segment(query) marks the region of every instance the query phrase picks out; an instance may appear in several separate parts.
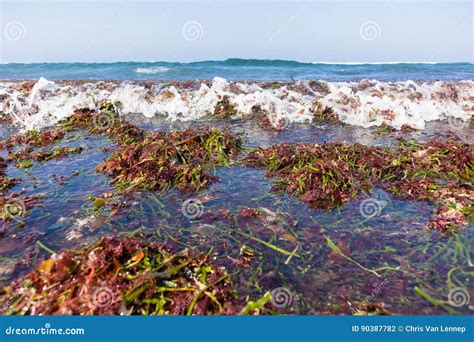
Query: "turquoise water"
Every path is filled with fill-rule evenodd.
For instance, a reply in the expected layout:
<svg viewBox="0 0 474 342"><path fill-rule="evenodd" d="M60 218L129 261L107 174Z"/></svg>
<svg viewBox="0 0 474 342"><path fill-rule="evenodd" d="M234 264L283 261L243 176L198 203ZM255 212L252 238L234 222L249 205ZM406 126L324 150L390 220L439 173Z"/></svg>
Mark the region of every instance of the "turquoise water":
<svg viewBox="0 0 474 342"><path fill-rule="evenodd" d="M330 81L357 81L363 79L375 79L383 81L391 81L412 79L425 81L436 80L447 80L474 79L474 63L401 63L379 64L349 64L301 63L296 61L274 60L228 59L224 61L205 61L190 63L153 62L83 63L45 63L23 64L13 63L0 65L0 79L36 79L42 76L51 79L68 79L73 80L82 79L105 80L141 80L148 79L173 80L211 79L218 76L233 80L291 81L293 79L322 79Z"/></svg>

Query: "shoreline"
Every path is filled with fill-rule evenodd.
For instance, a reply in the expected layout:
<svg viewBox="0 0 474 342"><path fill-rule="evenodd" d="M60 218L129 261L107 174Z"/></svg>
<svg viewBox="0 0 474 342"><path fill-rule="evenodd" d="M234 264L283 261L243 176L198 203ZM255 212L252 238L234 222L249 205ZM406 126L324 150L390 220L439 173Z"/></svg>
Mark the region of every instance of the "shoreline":
<svg viewBox="0 0 474 342"><path fill-rule="evenodd" d="M405 126L424 130L426 122L437 120L448 120L454 129L467 126L473 115L474 82L470 81L419 83L410 80L392 83L373 80L357 82L298 81L292 82L233 82L216 76L212 81L110 81L53 81L42 78L35 81L0 82L0 94L4 100L0 110L28 129L47 126L72 114L75 109L82 108L95 109L98 101L111 101L121 115L140 113L149 118L162 113L172 121L185 121L196 120L209 114L223 109L233 113L228 118L244 117L256 112L264 113L270 124L276 128L292 123L307 123L324 116L330 116L335 120L355 126L367 127L376 126L389 126L398 130Z"/></svg>
<svg viewBox="0 0 474 342"><path fill-rule="evenodd" d="M302 79L294 78L294 80L266 80L255 78L257 79L237 79L225 78L227 81L235 83L245 83L268 84L276 83L284 85L291 85L297 82L305 82L318 81L330 83L360 83L366 81L375 81L390 84L412 81L418 84L426 84L430 85L437 82L455 83L462 82L474 82L474 76L473 78L447 79L432 79L428 80L418 79L381 80L374 78L364 78L356 80L344 80L336 81L322 78L306 79ZM211 83L215 77L222 78L219 76L215 76L211 78L199 79L157 79L153 78L145 79L136 79L132 78L126 79L103 78L91 79L72 79L50 78L39 76L38 78L12 79L0 79L0 83L6 83L10 82L14 83L31 82L37 82L41 77L59 83L69 83L81 85L87 83L107 82L114 83L128 82L141 84L142 83L168 83L185 84L190 82L197 83Z"/></svg>

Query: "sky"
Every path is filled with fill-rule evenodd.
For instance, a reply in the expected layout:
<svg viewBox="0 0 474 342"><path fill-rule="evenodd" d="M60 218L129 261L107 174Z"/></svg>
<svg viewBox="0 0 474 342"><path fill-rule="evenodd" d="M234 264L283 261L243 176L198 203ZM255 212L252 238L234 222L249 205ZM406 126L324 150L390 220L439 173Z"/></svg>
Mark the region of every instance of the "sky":
<svg viewBox="0 0 474 342"><path fill-rule="evenodd" d="M474 13L472 1L374 1L209 1L148 1L108 0L93 1L49 0L0 0L0 23L1 31L0 62L104 62L127 61L174 61L184 62L233 58L281 59L308 62L473 62Z"/></svg>

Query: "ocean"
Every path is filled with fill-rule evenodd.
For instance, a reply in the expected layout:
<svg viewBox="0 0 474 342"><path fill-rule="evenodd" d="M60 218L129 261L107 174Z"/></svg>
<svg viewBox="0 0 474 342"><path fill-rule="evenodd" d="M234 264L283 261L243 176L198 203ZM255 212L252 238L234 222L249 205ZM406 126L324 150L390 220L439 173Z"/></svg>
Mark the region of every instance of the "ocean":
<svg viewBox="0 0 474 342"><path fill-rule="evenodd" d="M325 64L231 59L220 62L177 63L39 64L0 64L0 205L0 285L18 286L35 271L42 275L15 292L6 289L0 297L0 305L7 314L72 313L85 308L93 314L156 314L158 307L181 305L185 314L195 295L187 296L189 288L181 279L188 279L192 286L218 278L217 267L229 273L224 284L235 299L234 314L250 301L261 303L260 313L316 315L367 314L473 314L470 305L432 305L431 296L441 303L453 297L449 277L461 291L473 282L471 261L474 242L472 171L474 128L474 66L470 64ZM105 237L129 237L166 246L180 257L157 258L147 246L120 258L99 259L100 247L87 254L87 264L68 264L61 251L80 251ZM210 288L197 303L219 312L230 304L217 299L220 292ZM215 268L193 265L182 256L208 255ZM93 304L97 293L112 296L108 306ZM54 283L38 287L45 272ZM125 244L110 240L118 252ZM58 255L45 262L52 250ZM83 274L92 282L84 285Z"/></svg>
<svg viewBox="0 0 474 342"><path fill-rule="evenodd" d="M297 80L358 81L365 79L376 79L381 81L416 80L424 81L474 79L474 64L470 63L322 63L302 63L294 61L278 60L260 60L231 58L223 61L205 61L189 63L155 62L82 63L34 63L30 64L12 63L0 65L0 79L7 80L15 80L35 79L42 77L54 80L190 80L198 79L209 80L217 76L232 80L286 81Z"/></svg>

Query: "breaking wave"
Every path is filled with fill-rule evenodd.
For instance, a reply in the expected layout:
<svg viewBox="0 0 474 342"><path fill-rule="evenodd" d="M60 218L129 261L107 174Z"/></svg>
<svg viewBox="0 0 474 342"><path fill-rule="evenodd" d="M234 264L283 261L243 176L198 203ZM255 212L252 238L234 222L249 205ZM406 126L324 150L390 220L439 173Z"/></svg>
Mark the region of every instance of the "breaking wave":
<svg viewBox="0 0 474 342"><path fill-rule="evenodd" d="M146 68L139 68L135 69L135 72L139 74L157 74L169 71L170 69L171 68L161 67L152 67Z"/></svg>
<svg viewBox="0 0 474 342"><path fill-rule="evenodd" d="M256 106L264 111L273 125L277 127L282 120L286 122L311 123L315 111L330 107L341 121L348 124L365 127L378 126L385 124L399 129L404 125L423 130L426 122L451 118L463 121L471 120L474 110L474 81L469 80L457 81L416 82L412 81L382 82L375 80L366 80L354 82L297 81L293 83L231 82L217 76L211 81L167 82L133 82L129 81L117 82L54 82L41 77L36 83L0 82L0 111L12 116L13 120L24 129L36 129L52 125L73 114L76 109L83 108L97 109L99 103L104 100L112 101L121 115L140 113L147 117L164 114L170 121L180 120L185 121L196 120L212 112L223 97L227 97L237 111L236 117L248 115Z"/></svg>

